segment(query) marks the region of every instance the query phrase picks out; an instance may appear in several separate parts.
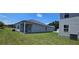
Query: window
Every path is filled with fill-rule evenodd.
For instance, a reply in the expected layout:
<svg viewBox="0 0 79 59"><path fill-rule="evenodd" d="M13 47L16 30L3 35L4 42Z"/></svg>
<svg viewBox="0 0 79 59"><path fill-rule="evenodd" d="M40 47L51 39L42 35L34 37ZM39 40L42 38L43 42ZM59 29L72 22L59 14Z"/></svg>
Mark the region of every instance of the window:
<svg viewBox="0 0 79 59"><path fill-rule="evenodd" d="M17 29L19 29L19 25L17 25Z"/></svg>
<svg viewBox="0 0 79 59"><path fill-rule="evenodd" d="M46 32L47 31L47 27L45 27Z"/></svg>
<svg viewBox="0 0 79 59"><path fill-rule="evenodd" d="M69 26L68 25L64 25L64 28L68 28Z"/></svg>
<svg viewBox="0 0 79 59"><path fill-rule="evenodd" d="M64 32L68 32L69 30L69 25L64 25Z"/></svg>
<svg viewBox="0 0 79 59"><path fill-rule="evenodd" d="M65 13L64 18L69 18L69 14L67 13Z"/></svg>
<svg viewBox="0 0 79 59"><path fill-rule="evenodd" d="M64 32L68 32L68 29L64 29Z"/></svg>

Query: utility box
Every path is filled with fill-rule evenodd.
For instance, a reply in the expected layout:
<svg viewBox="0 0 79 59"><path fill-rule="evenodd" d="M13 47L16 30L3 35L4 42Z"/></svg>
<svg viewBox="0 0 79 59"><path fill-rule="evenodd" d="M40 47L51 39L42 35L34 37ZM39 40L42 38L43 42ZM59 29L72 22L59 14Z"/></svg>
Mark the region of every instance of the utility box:
<svg viewBox="0 0 79 59"><path fill-rule="evenodd" d="M76 34L70 34L70 39L74 40L78 40L78 35Z"/></svg>

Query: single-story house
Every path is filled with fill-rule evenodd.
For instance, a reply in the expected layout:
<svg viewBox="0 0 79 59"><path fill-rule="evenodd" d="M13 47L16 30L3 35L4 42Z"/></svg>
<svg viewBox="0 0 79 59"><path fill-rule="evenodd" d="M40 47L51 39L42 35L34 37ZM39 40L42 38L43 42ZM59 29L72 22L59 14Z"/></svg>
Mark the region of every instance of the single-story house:
<svg viewBox="0 0 79 59"><path fill-rule="evenodd" d="M74 39L78 39L79 37L79 13L61 13L60 15L59 28L59 34L62 36L66 36Z"/></svg>
<svg viewBox="0 0 79 59"><path fill-rule="evenodd" d="M21 21L15 24L15 30L21 32L25 33L38 32L43 32L54 31L54 26L45 25L45 24L40 22L36 20L25 20Z"/></svg>

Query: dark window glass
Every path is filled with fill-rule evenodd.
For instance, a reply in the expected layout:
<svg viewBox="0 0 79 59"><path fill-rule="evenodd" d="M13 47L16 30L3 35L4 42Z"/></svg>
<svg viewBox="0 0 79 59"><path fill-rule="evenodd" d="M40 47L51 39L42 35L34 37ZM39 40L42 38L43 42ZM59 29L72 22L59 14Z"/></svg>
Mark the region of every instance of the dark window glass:
<svg viewBox="0 0 79 59"><path fill-rule="evenodd" d="M69 30L69 25L64 25L64 32L68 32Z"/></svg>
<svg viewBox="0 0 79 59"><path fill-rule="evenodd" d="M68 32L68 29L64 29L64 32Z"/></svg>
<svg viewBox="0 0 79 59"><path fill-rule="evenodd" d="M47 31L47 27L45 27L46 32Z"/></svg>
<svg viewBox="0 0 79 59"><path fill-rule="evenodd" d="M64 25L64 28L69 28L69 26L68 25Z"/></svg>
<svg viewBox="0 0 79 59"><path fill-rule="evenodd" d="M69 18L69 14L67 13L65 13L64 18Z"/></svg>

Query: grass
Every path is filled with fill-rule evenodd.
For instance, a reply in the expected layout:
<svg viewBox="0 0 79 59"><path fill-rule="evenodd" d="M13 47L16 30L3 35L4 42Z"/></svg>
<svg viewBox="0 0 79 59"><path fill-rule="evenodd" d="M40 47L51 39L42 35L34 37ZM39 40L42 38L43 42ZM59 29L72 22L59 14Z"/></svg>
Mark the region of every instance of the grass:
<svg viewBox="0 0 79 59"><path fill-rule="evenodd" d="M0 44L5 45L74 45L79 44L79 40L77 41L71 40L68 38L59 36L58 33L53 32L43 33L36 33L26 34L19 32L14 32L10 30L12 29L7 28L6 29L0 30Z"/></svg>

